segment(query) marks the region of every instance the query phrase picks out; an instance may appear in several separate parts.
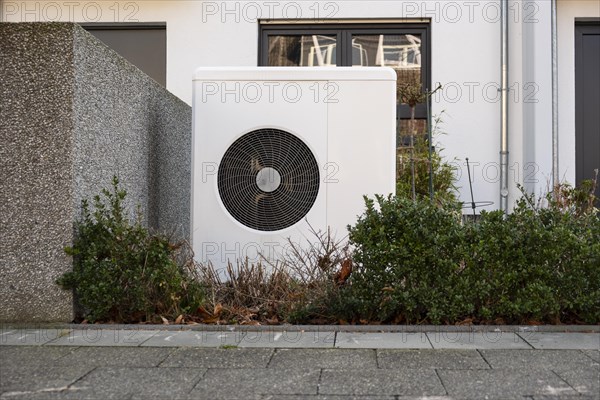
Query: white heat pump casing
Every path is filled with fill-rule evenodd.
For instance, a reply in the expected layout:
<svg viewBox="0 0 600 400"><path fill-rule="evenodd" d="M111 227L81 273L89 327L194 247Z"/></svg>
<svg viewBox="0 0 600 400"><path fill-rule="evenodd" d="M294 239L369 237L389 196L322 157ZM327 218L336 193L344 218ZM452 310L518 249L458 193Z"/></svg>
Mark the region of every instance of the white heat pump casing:
<svg viewBox="0 0 600 400"><path fill-rule="evenodd" d="M316 240L311 230L325 232L328 228L338 240L347 235L347 225L353 224L364 209L363 195L395 193L395 144L396 73L390 68L250 67L245 68L198 68L194 76L192 162L191 240L197 261L221 267L247 258L251 262L259 261L261 256L273 261L284 256L289 241L303 245ZM275 231L266 231L249 228L234 218L225 207L218 190L217 176L221 158L235 141L248 133L264 128L273 128L288 132L302 140L311 151L319 167L319 189L313 205L303 218L291 226Z"/></svg>

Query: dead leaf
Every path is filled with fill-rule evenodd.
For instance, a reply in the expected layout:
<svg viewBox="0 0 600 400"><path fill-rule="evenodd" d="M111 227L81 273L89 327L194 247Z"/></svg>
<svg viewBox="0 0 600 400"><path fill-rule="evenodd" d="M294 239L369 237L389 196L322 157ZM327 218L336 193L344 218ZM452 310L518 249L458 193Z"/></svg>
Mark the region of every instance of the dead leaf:
<svg viewBox="0 0 600 400"><path fill-rule="evenodd" d="M207 313L207 312L203 306L199 306L196 310L196 313L201 314Z"/></svg>
<svg viewBox="0 0 600 400"><path fill-rule="evenodd" d="M342 262L342 266L340 270L336 275L336 280L337 284L341 285L345 283L350 276L352 272L352 261L349 259L347 259Z"/></svg>
<svg viewBox="0 0 600 400"><path fill-rule="evenodd" d="M213 315L215 316L219 316L221 313L223 309L223 307L221 303L217 303L219 304L216 304L213 311Z"/></svg>
<svg viewBox="0 0 600 400"><path fill-rule="evenodd" d="M208 318L212 316L212 314L207 311L204 307L200 306L197 310L196 312L199 314L201 319Z"/></svg>
<svg viewBox="0 0 600 400"><path fill-rule="evenodd" d="M455 325L473 325L473 318L467 318L462 321L459 322Z"/></svg>
<svg viewBox="0 0 600 400"><path fill-rule="evenodd" d="M161 316L160 317L164 325L169 325L169 321L165 318Z"/></svg>
<svg viewBox="0 0 600 400"><path fill-rule="evenodd" d="M207 324L217 324L220 320L218 316L212 316L214 317L203 318L202 321Z"/></svg>
<svg viewBox="0 0 600 400"><path fill-rule="evenodd" d="M182 324L184 321L183 315L179 315L176 319L174 323L177 324Z"/></svg>

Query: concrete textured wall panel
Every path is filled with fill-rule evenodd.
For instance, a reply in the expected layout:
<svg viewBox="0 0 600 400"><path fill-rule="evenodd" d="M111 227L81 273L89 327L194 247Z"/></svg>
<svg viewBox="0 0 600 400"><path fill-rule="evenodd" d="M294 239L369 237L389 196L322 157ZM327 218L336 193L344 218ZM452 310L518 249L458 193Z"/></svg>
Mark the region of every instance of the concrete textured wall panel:
<svg viewBox="0 0 600 400"><path fill-rule="evenodd" d="M72 261L62 249L73 242L73 221L80 216L81 199L90 198L109 185L113 175L117 174L129 194L130 206L140 204L149 226L163 231L176 232L179 237L189 238L191 130L191 108L78 26L66 23L1 23L0 28L0 174L0 321L70 321L74 315L71 294L60 289L53 281L72 266Z"/></svg>

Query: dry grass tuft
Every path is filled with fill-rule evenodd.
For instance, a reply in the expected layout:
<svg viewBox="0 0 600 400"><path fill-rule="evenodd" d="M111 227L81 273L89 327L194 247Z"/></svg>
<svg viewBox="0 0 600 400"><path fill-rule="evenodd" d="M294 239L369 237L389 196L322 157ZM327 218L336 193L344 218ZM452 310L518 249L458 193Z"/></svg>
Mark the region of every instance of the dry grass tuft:
<svg viewBox="0 0 600 400"><path fill-rule="evenodd" d="M224 271L217 271L212 264L198 265L200 281L204 283L206 289L207 305L199 311L201 322L207 323L268 324L291 323L313 323L332 322L320 313L332 298L338 295L339 287L345 283L351 272L350 252L345 241L336 241L331 235L330 231L323 233L312 230L313 240L307 239L304 244L288 241L287 252L279 262L271 263L266 260L258 263L251 263L246 260L235 265L229 264Z"/></svg>

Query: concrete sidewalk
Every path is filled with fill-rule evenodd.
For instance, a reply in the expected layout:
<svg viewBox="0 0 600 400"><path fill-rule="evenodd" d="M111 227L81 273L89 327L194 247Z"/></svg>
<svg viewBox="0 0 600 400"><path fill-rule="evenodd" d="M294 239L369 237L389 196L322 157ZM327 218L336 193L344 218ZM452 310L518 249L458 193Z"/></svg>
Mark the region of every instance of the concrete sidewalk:
<svg viewBox="0 0 600 400"><path fill-rule="evenodd" d="M137 326L128 326L124 329L97 329L93 327L64 326L53 328L1 328L0 336L0 399L147 399L340 399L566 399L600 399L600 334L595 327L592 332L549 332L521 329L497 329L443 331L439 329L419 332L415 329L393 332L352 332L350 328L328 327L313 327L312 331L295 327L279 327L245 330L229 327L219 330L172 328L141 329Z"/></svg>

